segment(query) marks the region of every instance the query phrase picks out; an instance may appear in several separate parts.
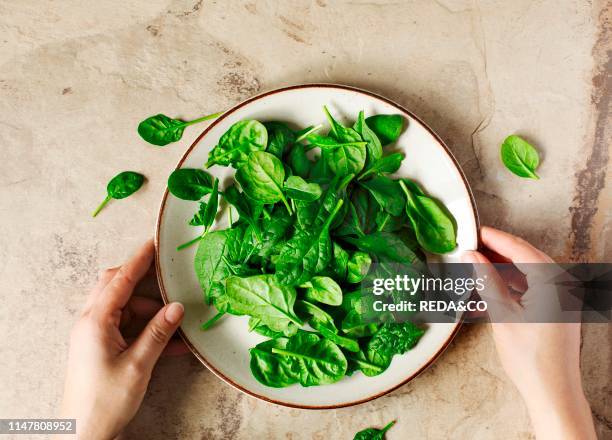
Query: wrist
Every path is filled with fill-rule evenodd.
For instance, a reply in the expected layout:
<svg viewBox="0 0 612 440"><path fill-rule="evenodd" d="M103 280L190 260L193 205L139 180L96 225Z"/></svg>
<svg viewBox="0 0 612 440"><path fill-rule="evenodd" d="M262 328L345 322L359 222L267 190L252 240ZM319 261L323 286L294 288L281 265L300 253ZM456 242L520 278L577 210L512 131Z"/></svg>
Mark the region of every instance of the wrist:
<svg viewBox="0 0 612 440"><path fill-rule="evenodd" d="M555 438L560 439L596 439L590 407L581 389L574 392L561 395L549 396L536 393L523 394L537 439Z"/></svg>

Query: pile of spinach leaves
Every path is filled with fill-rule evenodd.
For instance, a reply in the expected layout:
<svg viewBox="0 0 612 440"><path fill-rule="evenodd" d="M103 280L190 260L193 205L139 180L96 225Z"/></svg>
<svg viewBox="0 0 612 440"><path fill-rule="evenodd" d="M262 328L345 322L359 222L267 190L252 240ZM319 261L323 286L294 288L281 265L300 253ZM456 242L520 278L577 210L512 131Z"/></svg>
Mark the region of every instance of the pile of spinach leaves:
<svg viewBox="0 0 612 440"><path fill-rule="evenodd" d="M214 306L218 313L201 327L206 330L226 314L250 316L248 329L270 338L250 349L252 375L261 383L274 388L296 384L309 386L333 383L358 370L371 377L388 369L394 355L405 353L417 344L424 330L409 322L388 320L366 323L362 317L360 284L368 275L373 264L418 264L424 261L424 251L443 254L456 247L455 223L449 212L411 180L389 177L400 168L404 154L385 150L400 137L405 120L399 115L376 115L366 118L363 110L352 127L342 125L323 107L330 126L328 134L320 134L322 125L296 130L281 121L242 120L232 125L211 151L206 166L229 166L236 169L235 183L221 190L218 182L203 169L178 169L169 177L168 188L178 198L199 202L199 208L188 224L204 227L203 233L179 249L199 241L194 264L206 303ZM219 207L229 210L230 226L223 230L211 230Z"/></svg>

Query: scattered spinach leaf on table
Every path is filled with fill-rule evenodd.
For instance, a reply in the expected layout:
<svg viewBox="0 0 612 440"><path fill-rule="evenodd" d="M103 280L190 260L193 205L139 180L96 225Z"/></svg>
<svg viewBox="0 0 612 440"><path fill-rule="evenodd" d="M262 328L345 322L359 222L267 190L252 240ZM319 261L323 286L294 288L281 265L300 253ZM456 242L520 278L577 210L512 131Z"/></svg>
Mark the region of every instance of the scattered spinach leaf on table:
<svg viewBox="0 0 612 440"><path fill-rule="evenodd" d="M176 142L181 139L184 130L187 126L219 117L223 112L211 114L191 121L186 121L171 118L163 114L159 114L150 117L139 123L137 131L142 138L149 143L159 146L164 146L170 143Z"/></svg>
<svg viewBox="0 0 612 440"><path fill-rule="evenodd" d="M107 185L107 196L91 215L95 218L98 214L111 199L122 199L128 197L141 188L145 180L144 176L139 173L131 171L124 171L112 178Z"/></svg>
<svg viewBox="0 0 612 440"><path fill-rule="evenodd" d="M535 179L539 179L539 177L535 172L539 164L539 155L537 150L529 143L517 135L509 135L504 141L501 147L501 159L506 168L519 177Z"/></svg>
<svg viewBox="0 0 612 440"><path fill-rule="evenodd" d="M384 440L385 433L397 422L393 421L381 429L373 428L368 428L357 433L353 440Z"/></svg>

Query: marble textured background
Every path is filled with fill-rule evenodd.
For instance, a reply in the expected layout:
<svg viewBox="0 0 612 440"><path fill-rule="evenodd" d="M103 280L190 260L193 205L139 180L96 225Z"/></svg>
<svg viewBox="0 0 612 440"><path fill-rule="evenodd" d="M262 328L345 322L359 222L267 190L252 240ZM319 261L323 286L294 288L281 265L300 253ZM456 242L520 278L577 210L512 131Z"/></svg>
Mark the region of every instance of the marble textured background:
<svg viewBox="0 0 612 440"><path fill-rule="evenodd" d="M612 203L609 164L610 147L611 3L599 0L284 1L119 0L66 0L60 1L0 0L0 323L0 417L53 417L61 397L68 333L99 270L122 262L144 239L151 236L166 177L203 126L189 128L181 142L160 150L143 143L135 131L138 120L158 112L189 118L225 109L259 92L289 84L308 82L344 83L373 90L399 102L424 119L451 147L472 183L483 222L521 235L561 261L612 261ZM155 372L145 404L126 432L126 438L171 439L299 439L350 438L360 428L399 419L389 439L416 438L528 439L533 435L524 405L499 366L488 326L465 326L442 358L423 375L390 395L357 407L317 413L273 406L243 395L218 380L192 357L162 360ZM610 325L584 325L582 359L585 385L601 438L612 438ZM518 132L537 145L543 155L539 182L519 180L499 165L498 144L511 132ZM104 196L104 183L117 172L127 168L141 171L150 178L145 188L130 199L112 204L94 221L89 214Z"/></svg>

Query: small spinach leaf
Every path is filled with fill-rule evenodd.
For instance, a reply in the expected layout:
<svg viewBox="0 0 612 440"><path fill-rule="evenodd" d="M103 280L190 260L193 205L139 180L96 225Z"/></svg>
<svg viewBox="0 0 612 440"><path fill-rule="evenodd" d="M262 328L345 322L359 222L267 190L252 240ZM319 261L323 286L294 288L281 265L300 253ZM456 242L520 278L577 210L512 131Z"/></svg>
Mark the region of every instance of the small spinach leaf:
<svg viewBox="0 0 612 440"><path fill-rule="evenodd" d="M132 171L124 171L112 178L107 185L107 196L103 201L96 209L91 216L96 217L98 214L111 199L122 199L131 195L139 189L140 189L143 184L145 179L143 175Z"/></svg>
<svg viewBox="0 0 612 440"><path fill-rule="evenodd" d="M261 343L250 349L250 368L255 379L264 385L277 388L286 387L299 382L299 372L300 364L296 358L273 354L272 349L286 349L288 338L278 337Z"/></svg>
<svg viewBox="0 0 612 440"><path fill-rule="evenodd" d="M320 185L316 183L309 183L299 176L291 176L286 180L284 187L286 193L291 199L309 202L315 201L321 196L322 192Z"/></svg>
<svg viewBox="0 0 612 440"><path fill-rule="evenodd" d="M397 422L393 421L381 429L373 428L368 428L357 433L353 440L384 440L385 433Z"/></svg>
<svg viewBox="0 0 612 440"><path fill-rule="evenodd" d="M352 352L358 352L360 348L358 342L354 339L342 336L338 334L338 330L330 314L329 314L319 307L307 301L301 300L297 304L298 310L301 310L304 314L312 316L311 317L308 322L312 328L321 333L324 338Z"/></svg>
<svg viewBox="0 0 612 440"><path fill-rule="evenodd" d="M360 183L360 185L366 188L384 210L395 216L399 216L403 213L405 205L405 198L402 193L402 189L398 184L398 182L385 176L380 176Z"/></svg>
<svg viewBox="0 0 612 440"><path fill-rule="evenodd" d="M162 114L152 116L140 122L137 129L140 136L149 143L159 146L164 146L170 143L175 142L181 139L185 127L207 120L214 119L223 113L215 113L190 121L183 121L179 119L174 119Z"/></svg>
<svg viewBox="0 0 612 440"><path fill-rule="evenodd" d="M216 164L224 166L230 165L237 169L246 162L251 152L262 151L267 148L268 134L264 125L257 121L253 120L242 120L232 125L224 135L219 139L219 142L210 153L206 166L208 168Z"/></svg>
<svg viewBox="0 0 612 440"><path fill-rule="evenodd" d="M305 298L312 301L315 301L334 306L340 305L342 302L342 291L340 287L332 278L323 276L314 276L311 280L299 286L305 288L306 287Z"/></svg>
<svg viewBox="0 0 612 440"><path fill-rule="evenodd" d="M364 279L368 272L370 268L372 262L371 258L368 253L357 251L349 259L347 267L348 271L347 276L347 283L359 283Z"/></svg>
<svg viewBox="0 0 612 440"><path fill-rule="evenodd" d="M377 136L368 126L365 121L364 112L360 110L357 120L354 125L354 130L359 133L362 139L367 142L367 146L366 171L374 164L382 158L383 151L381 143Z"/></svg>
<svg viewBox="0 0 612 440"><path fill-rule="evenodd" d="M404 118L399 115L375 115L366 118L366 123L379 138L383 146L393 143L399 138L404 127Z"/></svg>
<svg viewBox="0 0 612 440"><path fill-rule="evenodd" d="M404 191L408 201L406 205L406 210L407 214L410 219L418 241L421 246L426 250L433 253L444 253L452 251L456 246L456 242L455 227L449 215L433 199L423 196L413 194L407 187L403 181L400 181L400 185Z"/></svg>
<svg viewBox="0 0 612 440"><path fill-rule="evenodd" d="M279 284L273 275L257 275L245 278L230 276L225 280L226 294L230 305L231 313L239 315L248 315L260 319L263 324L275 331L283 331L292 323L301 327L302 323L294 313L293 308L296 298L295 288Z"/></svg>
<svg viewBox="0 0 612 440"><path fill-rule="evenodd" d="M256 236L261 240L261 232L258 224L258 220L262 211L262 207L253 203L233 185L225 189L223 196L227 202L236 208L241 219L242 219L250 224Z"/></svg>
<svg viewBox="0 0 612 440"><path fill-rule="evenodd" d="M342 282L346 279L347 274L349 257L349 253L341 247L338 243L334 242L333 245L333 251L332 268L337 278Z"/></svg>
<svg viewBox="0 0 612 440"><path fill-rule="evenodd" d="M211 194L207 203L200 203L199 211L194 215L189 224L193 226L204 226L204 233L206 233L212 225L216 216L218 207L218 179L215 180Z"/></svg>
<svg viewBox="0 0 612 440"><path fill-rule="evenodd" d="M240 184L246 195L262 204L272 204L282 200L291 216L292 211L282 191L285 175L283 164L278 158L269 153L259 151L255 151L249 155L245 164L238 169L235 176L236 181Z"/></svg>
<svg viewBox="0 0 612 440"><path fill-rule="evenodd" d="M295 141L296 135L285 123L276 121L264 122L264 124L268 133L268 142L266 151L276 156L281 159L286 151L287 151Z"/></svg>
<svg viewBox="0 0 612 440"><path fill-rule="evenodd" d="M343 201L338 199L337 204L323 225L315 229L303 230L298 230L294 236L282 247L276 266L276 275L280 282L288 285L301 284L309 280L314 275L324 270L328 265L331 259L331 241L329 235L329 227L342 205Z"/></svg>
<svg viewBox="0 0 612 440"><path fill-rule="evenodd" d="M270 352L291 359L297 362L299 366L299 383L303 386L310 386L326 384L337 382L345 375L347 368L347 362L345 356L337 345L326 339L322 339L317 335L313 333L304 331L299 331L296 335L288 339L285 348L273 347Z"/></svg>
<svg viewBox="0 0 612 440"><path fill-rule="evenodd" d="M364 170L358 178L358 180L362 180L369 176L373 175L388 174L396 172L400 167L402 162L405 157L402 153L392 153L377 160Z"/></svg>
<svg viewBox="0 0 612 440"><path fill-rule="evenodd" d="M539 155L536 149L526 141L517 135L511 135L505 139L501 147L501 159L505 166L509 170L517 176L526 178L539 179L539 177L535 172L539 164Z"/></svg>
<svg viewBox="0 0 612 440"><path fill-rule="evenodd" d="M307 158L305 150L304 145L297 143L291 148L287 158L287 162L291 169L294 174L303 178L307 178L314 164Z"/></svg>
<svg viewBox="0 0 612 440"><path fill-rule="evenodd" d="M199 200L205 195L211 193L213 185L213 178L205 171L201 169L181 168L173 171L169 177L167 183L169 192L178 198L185 200L190 200L195 201Z"/></svg>

